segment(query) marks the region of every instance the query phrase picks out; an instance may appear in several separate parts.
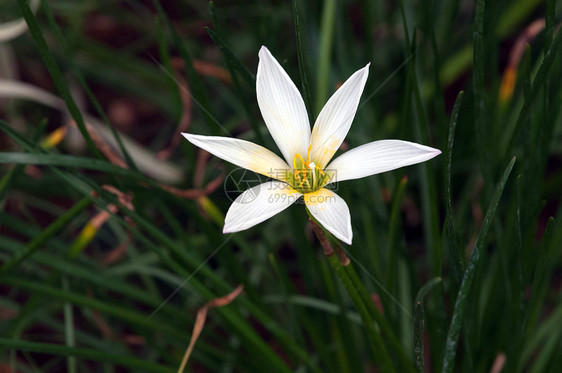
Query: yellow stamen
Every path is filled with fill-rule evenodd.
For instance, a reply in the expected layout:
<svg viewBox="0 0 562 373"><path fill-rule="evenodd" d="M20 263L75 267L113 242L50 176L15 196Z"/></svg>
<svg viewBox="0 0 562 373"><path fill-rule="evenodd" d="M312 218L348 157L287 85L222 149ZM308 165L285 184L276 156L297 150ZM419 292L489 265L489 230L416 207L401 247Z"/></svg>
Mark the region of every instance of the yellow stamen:
<svg viewBox="0 0 562 373"><path fill-rule="evenodd" d="M293 184L296 188L309 190L316 189L317 185L325 183L323 181L326 175L324 171L315 164L311 159L311 155L312 145L310 144L307 150L306 161L300 154L296 154L293 159ZM316 172L320 173L317 178Z"/></svg>
<svg viewBox="0 0 562 373"><path fill-rule="evenodd" d="M293 160L294 177L297 178L297 176L302 170L298 168L297 169L296 162L297 158L301 158L299 159L303 162L301 163L306 163L300 154L296 154ZM306 171L305 172L306 174Z"/></svg>

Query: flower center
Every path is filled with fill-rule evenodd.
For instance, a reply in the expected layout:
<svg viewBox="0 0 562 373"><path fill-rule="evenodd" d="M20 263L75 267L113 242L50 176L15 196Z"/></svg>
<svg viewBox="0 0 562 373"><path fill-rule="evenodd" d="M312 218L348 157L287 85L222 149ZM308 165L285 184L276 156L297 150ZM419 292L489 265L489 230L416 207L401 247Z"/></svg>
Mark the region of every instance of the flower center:
<svg viewBox="0 0 562 373"><path fill-rule="evenodd" d="M310 161L311 144L307 150L306 161L300 154L296 154L293 159L293 171L291 175L289 175L289 183L299 192L304 194L313 192L321 188L327 183L329 179L326 173L321 169L317 167L315 163Z"/></svg>

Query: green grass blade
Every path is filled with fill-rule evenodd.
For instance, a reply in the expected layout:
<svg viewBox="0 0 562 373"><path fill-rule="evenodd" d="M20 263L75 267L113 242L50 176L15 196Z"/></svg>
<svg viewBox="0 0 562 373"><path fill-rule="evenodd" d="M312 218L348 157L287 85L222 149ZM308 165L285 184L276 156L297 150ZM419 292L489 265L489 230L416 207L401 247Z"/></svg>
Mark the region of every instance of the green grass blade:
<svg viewBox="0 0 562 373"><path fill-rule="evenodd" d="M3 196L8 189L8 187L13 180L14 180L25 171L25 165L18 165L7 172L0 180L0 204ZM41 136L42 136L47 125L47 121L43 120L37 126L34 133L32 138L34 142L38 142ZM0 128L8 127L0 119Z"/></svg>
<svg viewBox="0 0 562 373"><path fill-rule="evenodd" d="M177 369L152 362L146 360L118 354L112 354L105 352L92 349L62 346L54 344L31 342L0 338L0 347L8 348L19 351L25 351L64 356L74 356L86 359L113 364L133 369L136 371L160 373L175 373Z"/></svg>
<svg viewBox="0 0 562 373"><path fill-rule="evenodd" d="M418 292L415 299L414 322L414 349L416 367L420 373L425 373L424 348L424 324L425 320L423 300L432 288L441 283L441 278L437 277L427 282Z"/></svg>
<svg viewBox="0 0 562 373"><path fill-rule="evenodd" d="M527 307L526 324L526 331L528 335L535 327L536 322L539 317L543 302L548 290L548 286L547 286L552 269L552 264L554 255L553 251L554 249L551 243L555 225L555 221L552 217L548 220L538 252L538 256L535 268L534 269L534 276L531 288L531 298Z"/></svg>
<svg viewBox="0 0 562 373"><path fill-rule="evenodd" d="M75 280L79 280L91 284L97 288L108 290L133 301L139 302L154 309L160 306L161 299L153 296L149 293L137 287L119 281L115 281L111 273L101 273L93 269L93 264L87 266L72 260L51 255L47 252L38 251L25 262L26 267L31 268L31 271L36 271L42 266L48 266L52 269ZM22 245L17 242L4 237L0 236L0 245L3 249L12 253L17 252L23 249ZM173 317L178 319L185 315L186 312L168 302L161 310ZM177 286L182 280L177 276L177 281L173 282L169 281L170 285ZM143 265L139 263L136 270L138 272L142 272ZM33 231L28 235L32 236L36 233ZM47 249L52 247L46 243Z"/></svg>
<svg viewBox="0 0 562 373"><path fill-rule="evenodd" d="M225 43L222 37L214 30L207 27L205 29L207 33L213 42L220 50L227 64L232 71L238 73L249 86L253 88L256 84L256 79L255 75L251 73L248 69L234 54L231 50Z"/></svg>
<svg viewBox="0 0 562 373"><path fill-rule="evenodd" d="M243 75L240 71L245 71L244 75L251 74L234 55L224 42L219 34L213 30L207 27L205 30L222 53L225 60L232 79L236 95L243 97L247 96L243 91L240 85L237 72L246 80L251 87L255 87L255 77L253 76L248 77ZM252 112L247 100L241 100L241 104L254 131L259 142L265 144L266 142L263 136L258 122ZM210 2L211 13L214 14L214 7L212 2ZM216 26L216 16L213 17L215 28Z"/></svg>
<svg viewBox="0 0 562 373"><path fill-rule="evenodd" d="M473 80L474 102L474 125L476 136L476 140L478 147L478 155L481 169L482 169L485 181L490 181L491 171L494 168L490 164L490 147L488 146L489 136L489 131L486 114L485 91L484 82L486 59L483 36L484 30L485 0L477 0L475 7L475 30L473 36Z"/></svg>
<svg viewBox="0 0 562 373"><path fill-rule="evenodd" d="M64 167L83 168L105 172L112 174L127 176L136 179L144 179L145 176L135 171L117 166L102 160L71 155L51 154L12 153L0 152L0 164L23 164L44 165Z"/></svg>
<svg viewBox="0 0 562 373"><path fill-rule="evenodd" d="M301 28L299 19L298 0L293 0L293 16L295 28L295 34L297 50L297 54L299 69L300 76L302 88L302 94L309 116L310 123L314 123L313 110L308 79L306 71L306 65L304 57L304 53L303 42L301 32Z"/></svg>
<svg viewBox="0 0 562 373"><path fill-rule="evenodd" d="M435 31L436 21L434 14L435 12L434 0L426 0L427 25L433 59L432 63L433 69L433 82L435 91L433 100L434 102L434 108L438 123L439 133L444 135L446 128L446 123L444 97L443 88L440 76L441 66L441 60ZM443 146L445 144L439 144Z"/></svg>
<svg viewBox="0 0 562 373"><path fill-rule="evenodd" d="M111 132L128 164L134 169L136 169L136 165L122 142L120 135L110 123L101 105L89 87L81 72L75 64L73 59L69 58L70 65L72 68L74 74L77 78L93 106ZM70 55L68 44L59 27L48 3L46 0L42 0L42 9L46 16L50 26L63 50L63 52L66 56Z"/></svg>
<svg viewBox="0 0 562 373"><path fill-rule="evenodd" d="M511 136L510 144L507 149L507 154L512 153L522 131L523 124L524 124L531 113L531 107L533 106L535 99L539 96L539 92L547 81L549 72L551 67L562 47L562 32L558 32L550 47L546 53L537 73L534 80L533 80L529 94L525 100L517 120L514 131Z"/></svg>
<svg viewBox="0 0 562 373"><path fill-rule="evenodd" d="M90 198L84 197L67 211L67 212L52 223L37 236L25 246L22 250L17 252L12 258L0 267L0 274L5 274L10 271L14 270L14 268L43 245L48 239L64 228L65 228L68 223L91 204Z"/></svg>
<svg viewBox="0 0 562 373"><path fill-rule="evenodd" d="M495 34L500 38L505 38L511 36L514 31L529 17L544 0L518 0L511 3L509 7L504 11L495 28ZM470 68L473 62L474 51L472 45L467 45L443 63L441 71L441 80L446 87L451 84Z"/></svg>
<svg viewBox="0 0 562 373"><path fill-rule="evenodd" d="M318 69L316 87L315 113L319 113L328 99L328 92L330 88L331 77L330 68L332 58L332 50L334 35L335 21L337 4L337 0L328 0L323 3L322 20L320 35L320 43L318 61Z"/></svg>
<svg viewBox="0 0 562 373"><path fill-rule="evenodd" d="M399 245L399 240L401 228L401 216L403 200L408 182L408 177L404 176L400 180L397 185L393 194L393 200L389 222L388 235L388 246L389 260L387 264L387 277L386 284L387 288L390 293L395 293L397 287L394 285L398 284L398 254L400 250Z"/></svg>
<svg viewBox="0 0 562 373"><path fill-rule="evenodd" d="M558 303L558 304L545 321L529 335L519 357L519 362L518 371L524 371L525 367L534 362L542 365L546 363L532 359L533 355L535 352L540 355L547 355L541 358L547 360L552 351L550 349L549 345L552 340L557 341L559 344L561 335L560 326L562 322L562 304Z"/></svg>
<svg viewBox="0 0 562 373"><path fill-rule="evenodd" d="M455 134L456 126L464 92L462 90L458 95L452 111L449 129L448 142L446 154L445 181L446 215L446 221L445 223L447 235L447 242L452 268L452 272L453 278L456 283L456 289L460 285L462 278L462 273L464 266L454 224L452 204L451 170L452 162L452 156Z"/></svg>
<svg viewBox="0 0 562 373"><path fill-rule="evenodd" d="M398 359L402 369L407 372L413 372L415 371L411 361L386 319L377 308L370 295L363 284L361 282L357 273L352 265L344 266L344 268L351 282L355 284L355 286L363 300L363 301L366 306L368 311L379 327L393 354L395 354Z"/></svg>
<svg viewBox="0 0 562 373"><path fill-rule="evenodd" d="M496 210L512 169L515 162L515 156L507 166L495 191L487 211L472 251L457 297L449 330L448 332L443 361L443 373L450 373L454 371L454 365L458 341L460 330L463 324L465 311L467 306L468 298L472 282L481 257L480 251L484 249L485 241L496 212Z"/></svg>
<svg viewBox="0 0 562 373"><path fill-rule="evenodd" d="M394 372L395 370L382 338L375 328L374 320L368 311L365 303L359 294L356 286L347 274L346 267L350 267L352 265L342 266L336 254L332 253L332 255L328 255L327 258L329 262L345 287L360 315L364 325L372 352L373 356L380 365L381 372Z"/></svg>
<svg viewBox="0 0 562 373"><path fill-rule="evenodd" d="M441 265L442 261L442 247L439 238L439 220L435 206L437 205L437 194L434 180L431 176L433 173L433 166L429 163L425 162L420 165L421 173L422 202L423 222L425 238L427 247L431 248L432 272L435 276L440 276L442 269ZM415 106L417 117L413 121L416 125L414 129L422 143L428 145L430 136L427 118L421 95L416 69L416 37L417 33L414 26L413 40L410 40L409 31L403 0L400 0L399 4L405 36L405 48L409 59L408 68L409 81L412 87ZM406 94L410 94L408 89Z"/></svg>
<svg viewBox="0 0 562 373"><path fill-rule="evenodd" d="M113 316L138 327L145 331L152 330L154 331L159 330L166 333L177 341L185 341L189 335L188 332L177 328L156 318L148 318L143 314L121 305L117 305L109 302L96 299L69 291L65 291L58 288L47 283L41 283L27 279L21 279L15 276L5 276L2 280L3 284L27 290L31 292L69 302L77 306L85 307L100 311L106 314Z"/></svg>
<svg viewBox="0 0 562 373"><path fill-rule="evenodd" d="M215 135L220 133L224 135L219 127L217 129L217 123L210 111L209 98L200 78L193 65L191 54L187 47L179 35L163 8L159 0L153 0L153 3L157 9L159 17L166 23L172 34L172 38L184 63L184 65L188 80L192 91L190 93L196 105L200 110L210 131Z"/></svg>
<svg viewBox="0 0 562 373"><path fill-rule="evenodd" d="M93 142L87 130L82 116L75 102L70 93L70 91L54 58L48 47L45 39L37 21L26 0L18 0L21 9L25 20L28 26L30 32L37 46L39 52L52 78L72 117L76 123L86 142L91 152L101 159L101 154Z"/></svg>
<svg viewBox="0 0 562 373"><path fill-rule="evenodd" d="M496 33L501 37L507 37L516 27L521 25L536 9L539 6L545 1L541 0L519 0L510 3L508 8L502 13L502 17L497 24L496 29Z"/></svg>
<svg viewBox="0 0 562 373"><path fill-rule="evenodd" d="M74 323L73 308L71 303L65 302L63 309L64 316L65 334L65 345L70 348L76 347L75 327ZM75 356L69 355L67 358L67 373L77 373L77 360ZM69 292L70 290L69 282L67 277L63 276L61 280L62 280L62 287L64 292Z"/></svg>

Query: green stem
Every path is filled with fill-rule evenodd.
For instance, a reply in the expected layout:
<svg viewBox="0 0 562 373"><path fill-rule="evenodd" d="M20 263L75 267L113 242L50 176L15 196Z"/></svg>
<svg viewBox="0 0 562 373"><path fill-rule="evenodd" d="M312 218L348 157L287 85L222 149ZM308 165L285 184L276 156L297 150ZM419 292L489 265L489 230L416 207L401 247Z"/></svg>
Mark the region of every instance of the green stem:
<svg viewBox="0 0 562 373"><path fill-rule="evenodd" d="M415 371L410 359L404 350L398 339L393 332L390 326L377 308L371 298L369 293L360 280L357 273L351 264L343 267L351 281L359 293L364 302L371 317L375 320L391 349L396 355L404 371L414 373Z"/></svg>
<svg viewBox="0 0 562 373"><path fill-rule="evenodd" d="M343 267L334 252L333 254L327 256L330 264L340 279L351 298L360 315L367 332L367 336L369 340L372 351L376 359L380 364L381 372L396 372L389 355L385 347L381 336L377 331L373 320L367 309L367 307L361 298L357 288L349 277L345 268L350 266Z"/></svg>
<svg viewBox="0 0 562 373"><path fill-rule="evenodd" d="M347 258L342 250L338 248L338 254L337 256L326 236L325 230L319 222L318 223L307 209L307 212L314 231L324 250L325 255L346 289L359 313L363 323L366 327L367 335L369 343L376 360L380 363L381 372L395 372L390 356L387 351L381 336L380 336L375 327L374 321L369 312L366 304L362 299L360 295L360 289L367 293L362 284L358 281L353 282L348 273L347 267L352 268ZM334 238L340 248L342 247L339 241Z"/></svg>

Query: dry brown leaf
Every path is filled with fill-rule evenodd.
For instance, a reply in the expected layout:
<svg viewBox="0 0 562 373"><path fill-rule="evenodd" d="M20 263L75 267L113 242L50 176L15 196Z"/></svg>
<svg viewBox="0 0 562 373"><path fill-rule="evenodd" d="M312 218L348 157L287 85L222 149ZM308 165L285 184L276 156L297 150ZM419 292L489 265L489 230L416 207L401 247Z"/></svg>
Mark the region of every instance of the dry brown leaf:
<svg viewBox="0 0 562 373"><path fill-rule="evenodd" d="M512 97L515 86L517 68L528 44L545 28L545 18L540 18L531 23L518 37L513 46L510 52L508 63L504 71L499 92L499 96L502 101L508 100Z"/></svg>
<svg viewBox="0 0 562 373"><path fill-rule="evenodd" d="M223 182L225 175L224 169L223 172L215 179L210 182L202 189L181 189L160 183L160 187L164 190L181 198L196 199L207 195L213 193Z"/></svg>
<svg viewBox="0 0 562 373"><path fill-rule="evenodd" d="M243 290L243 286L241 283L235 290L225 296L213 299L206 304L198 310L190 342L187 348L177 373L182 373L186 366L195 344L199 337L202 331L206 321L207 312L211 308L221 307L227 305L233 301Z"/></svg>
<svg viewBox="0 0 562 373"><path fill-rule="evenodd" d="M101 266L102 268L106 267L122 258L126 253L128 248L132 241L132 233L128 231L128 236L126 240L114 249L107 253L103 258L101 262Z"/></svg>
<svg viewBox="0 0 562 373"><path fill-rule="evenodd" d="M95 145L106 157L111 163L123 168L128 169L129 167L127 163L123 161L119 155L113 150L111 146L104 141L104 140L89 123L85 123L87 131ZM74 127L77 127L76 122L72 120L68 124Z"/></svg>
<svg viewBox="0 0 562 373"><path fill-rule="evenodd" d="M205 173L205 169L211 154L204 150L200 149L197 156L196 165L193 181L195 187L199 188L202 186Z"/></svg>
<svg viewBox="0 0 562 373"><path fill-rule="evenodd" d="M232 79L230 73L225 69L219 66L209 62L201 60L194 59L192 62L194 68L199 74L216 78L221 80L228 84L232 84ZM173 67L176 69L184 69L184 63L183 59L179 58L174 58L171 62Z"/></svg>

